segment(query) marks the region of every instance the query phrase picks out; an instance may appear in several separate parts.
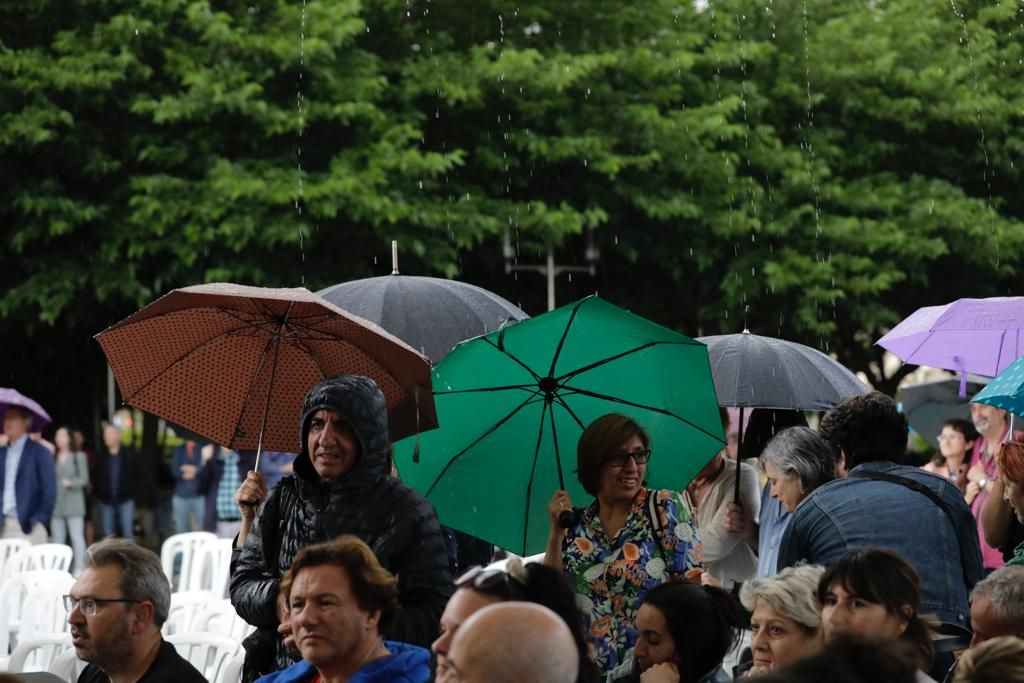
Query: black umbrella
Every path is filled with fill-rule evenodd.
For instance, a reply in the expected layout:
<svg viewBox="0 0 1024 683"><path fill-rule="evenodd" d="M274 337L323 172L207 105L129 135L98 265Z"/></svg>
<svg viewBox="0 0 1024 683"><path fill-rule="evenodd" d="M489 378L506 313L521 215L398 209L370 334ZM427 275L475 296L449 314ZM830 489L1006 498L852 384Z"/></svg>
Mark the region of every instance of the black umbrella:
<svg viewBox="0 0 1024 683"><path fill-rule="evenodd" d="M800 410L826 410L846 397L864 394L869 391L868 387L846 368L824 353L801 344L780 339L755 335L745 331L739 334L717 335L697 338L707 345L719 406L739 407L741 426L744 408L766 408ZM736 498L739 494L739 469L737 469ZM738 436L742 440L742 428ZM742 453L742 441L738 450Z"/></svg>
<svg viewBox="0 0 1024 683"><path fill-rule="evenodd" d="M966 375L966 396L960 398L959 393L961 381L960 376L924 382L902 388L898 394L901 410L905 413L910 427L929 440L939 434L945 421L954 418L970 419L970 399L989 383L989 378L976 375Z"/></svg>
<svg viewBox="0 0 1024 683"><path fill-rule="evenodd" d="M526 313L505 299L485 289L459 281L417 276L395 274L346 282L321 290L318 294L336 306L375 323L428 357L435 365L460 342L498 329L505 323L530 318Z"/></svg>

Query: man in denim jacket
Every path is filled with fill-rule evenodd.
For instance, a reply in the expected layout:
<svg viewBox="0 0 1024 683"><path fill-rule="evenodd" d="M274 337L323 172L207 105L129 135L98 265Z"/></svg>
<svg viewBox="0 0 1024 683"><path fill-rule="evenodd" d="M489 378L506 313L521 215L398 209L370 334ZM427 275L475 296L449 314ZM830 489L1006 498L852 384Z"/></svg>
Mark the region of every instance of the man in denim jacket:
<svg viewBox="0 0 1024 683"><path fill-rule="evenodd" d="M885 547L905 556L921 575L921 613L935 613L941 621L968 629L970 616L968 596L973 586L985 576L974 517L954 482L914 467L901 465L907 444L908 423L891 398L877 392L844 400L824 417L820 426L821 435L839 451L839 478L815 490L799 504L782 539L778 563L779 570L803 560L825 566L850 550L865 547ZM902 483L867 477L902 477L913 485L927 487L925 492Z"/></svg>

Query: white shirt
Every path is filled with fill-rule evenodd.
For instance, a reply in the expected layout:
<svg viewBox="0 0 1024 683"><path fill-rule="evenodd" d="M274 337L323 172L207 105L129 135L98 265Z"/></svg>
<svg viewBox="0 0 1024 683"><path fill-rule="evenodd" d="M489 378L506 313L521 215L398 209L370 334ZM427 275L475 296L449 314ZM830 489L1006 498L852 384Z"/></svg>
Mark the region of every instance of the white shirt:
<svg viewBox="0 0 1024 683"><path fill-rule="evenodd" d="M5 478L3 490L3 515L8 516L16 516L17 512L15 483L19 464L28 436L23 434L20 438L8 445L5 466Z"/></svg>

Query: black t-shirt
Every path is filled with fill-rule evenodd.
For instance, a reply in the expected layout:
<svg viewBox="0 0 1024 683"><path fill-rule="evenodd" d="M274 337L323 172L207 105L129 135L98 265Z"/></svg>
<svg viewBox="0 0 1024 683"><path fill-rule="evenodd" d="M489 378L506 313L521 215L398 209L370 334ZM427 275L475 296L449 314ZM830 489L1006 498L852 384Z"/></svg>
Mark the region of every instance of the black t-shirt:
<svg viewBox="0 0 1024 683"><path fill-rule="evenodd" d="M1011 511L1011 521L1007 531L1007 538L1005 543L1000 549L1003 554L1004 561L1008 561L1013 558L1015 550L1021 543L1024 543L1024 525L1019 522L1016 514Z"/></svg>
<svg viewBox="0 0 1024 683"><path fill-rule="evenodd" d="M203 675L186 660L179 655L172 644L162 641L159 653L145 674L136 683L208 683ZM78 679L78 683L109 683L109 677L102 669L90 663L82 672Z"/></svg>

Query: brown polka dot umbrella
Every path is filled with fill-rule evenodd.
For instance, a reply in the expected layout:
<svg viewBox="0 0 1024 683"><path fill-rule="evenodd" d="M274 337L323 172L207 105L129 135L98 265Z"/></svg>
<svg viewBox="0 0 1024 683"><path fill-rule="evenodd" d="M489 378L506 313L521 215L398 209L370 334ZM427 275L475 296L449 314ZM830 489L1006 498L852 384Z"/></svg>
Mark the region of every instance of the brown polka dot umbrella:
<svg viewBox="0 0 1024 683"><path fill-rule="evenodd" d="M300 413L305 394L317 381L340 374L360 374L373 378L386 396L391 438L395 440L438 426L431 389L429 360L376 325L341 310L304 288L262 288L223 283L215 283L176 289L96 336L120 386L124 402L180 425L223 446L234 449L295 451L298 446Z"/></svg>

